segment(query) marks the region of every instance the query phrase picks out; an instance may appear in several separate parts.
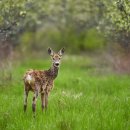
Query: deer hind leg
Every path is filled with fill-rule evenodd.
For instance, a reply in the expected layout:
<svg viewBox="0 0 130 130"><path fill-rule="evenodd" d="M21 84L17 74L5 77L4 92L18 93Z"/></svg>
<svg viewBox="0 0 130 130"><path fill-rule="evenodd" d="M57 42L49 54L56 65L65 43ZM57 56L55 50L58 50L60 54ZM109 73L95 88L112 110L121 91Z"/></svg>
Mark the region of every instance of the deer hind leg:
<svg viewBox="0 0 130 130"><path fill-rule="evenodd" d="M34 93L32 106L32 110L34 114L34 118L35 117L36 105L36 103L38 95L38 91L37 89Z"/></svg>
<svg viewBox="0 0 130 130"><path fill-rule="evenodd" d="M26 112L27 106L27 100L29 91L27 90L25 90L24 93L24 112Z"/></svg>

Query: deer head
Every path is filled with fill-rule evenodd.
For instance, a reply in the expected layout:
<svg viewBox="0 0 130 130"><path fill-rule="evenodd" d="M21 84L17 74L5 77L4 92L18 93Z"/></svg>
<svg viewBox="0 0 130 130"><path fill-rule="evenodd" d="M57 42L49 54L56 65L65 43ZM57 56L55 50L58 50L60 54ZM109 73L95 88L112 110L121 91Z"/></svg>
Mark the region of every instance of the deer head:
<svg viewBox="0 0 130 130"><path fill-rule="evenodd" d="M65 50L63 47L58 53L56 53L50 48L48 48L48 53L51 57L53 65L53 66L58 67L59 67L62 56Z"/></svg>

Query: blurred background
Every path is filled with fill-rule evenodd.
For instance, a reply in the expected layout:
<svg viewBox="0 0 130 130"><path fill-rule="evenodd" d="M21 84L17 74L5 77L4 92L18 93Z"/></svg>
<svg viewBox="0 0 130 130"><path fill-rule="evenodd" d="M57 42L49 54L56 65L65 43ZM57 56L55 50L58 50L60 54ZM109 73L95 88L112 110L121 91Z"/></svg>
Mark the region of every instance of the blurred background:
<svg viewBox="0 0 130 130"><path fill-rule="evenodd" d="M130 57L130 0L0 0L0 107L0 129L3 130L82 130L130 130ZM48 109L45 113L41 111L40 95L37 103L36 112L36 121L32 116L32 112L31 108L33 93L29 94L28 108L27 113L23 113L23 89L24 91L23 76L28 69L36 69L38 70L49 69L51 65L51 59L47 52L48 47L50 47L57 52L63 47L65 47L65 54L63 55L62 62L58 76L55 82L55 86L49 97L49 104Z"/></svg>
<svg viewBox="0 0 130 130"><path fill-rule="evenodd" d="M91 0L28 0L1 0L0 3L0 53L0 62L1 80L3 79L5 74L6 79L11 79L11 70L12 64L16 61L22 62L25 58L29 60L40 58L45 58L47 53L47 48L50 47L57 51L62 47L66 47L66 55L70 56L74 55L76 57L80 56L84 58L88 57L94 59L93 64L86 66L91 68L92 66L97 67L107 66L119 73L130 73L130 58L129 60L130 52L130 12L130 4L129 0L97 0L99 1Z"/></svg>

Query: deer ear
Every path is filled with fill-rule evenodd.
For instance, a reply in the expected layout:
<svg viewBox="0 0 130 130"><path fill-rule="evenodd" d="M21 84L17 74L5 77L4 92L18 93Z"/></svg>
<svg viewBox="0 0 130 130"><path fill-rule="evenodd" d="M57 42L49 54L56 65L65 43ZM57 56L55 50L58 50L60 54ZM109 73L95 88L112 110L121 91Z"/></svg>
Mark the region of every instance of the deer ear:
<svg viewBox="0 0 130 130"><path fill-rule="evenodd" d="M54 53L52 49L50 48L48 48L48 53L49 55L53 55Z"/></svg>
<svg viewBox="0 0 130 130"><path fill-rule="evenodd" d="M63 48L57 53L61 56L64 54L65 50L65 48Z"/></svg>

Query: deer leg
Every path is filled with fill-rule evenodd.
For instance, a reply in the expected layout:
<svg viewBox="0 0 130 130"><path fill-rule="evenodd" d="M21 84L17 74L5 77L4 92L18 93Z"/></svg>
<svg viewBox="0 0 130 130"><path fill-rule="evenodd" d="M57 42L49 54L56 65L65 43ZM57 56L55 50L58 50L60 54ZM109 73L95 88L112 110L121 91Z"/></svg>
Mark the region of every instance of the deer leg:
<svg viewBox="0 0 130 130"><path fill-rule="evenodd" d="M42 103L41 107L42 105L42 112L44 110L45 106L45 94L43 93L41 93L41 105Z"/></svg>
<svg viewBox="0 0 130 130"><path fill-rule="evenodd" d="M24 113L26 111L27 105L27 100L29 91L27 90L25 90L24 93Z"/></svg>
<svg viewBox="0 0 130 130"><path fill-rule="evenodd" d="M32 110L34 114L34 118L35 117L36 105L36 103L38 95L38 91L37 89L34 93L32 106Z"/></svg>
<svg viewBox="0 0 130 130"><path fill-rule="evenodd" d="M48 101L48 92L45 92L45 108L47 111Z"/></svg>

